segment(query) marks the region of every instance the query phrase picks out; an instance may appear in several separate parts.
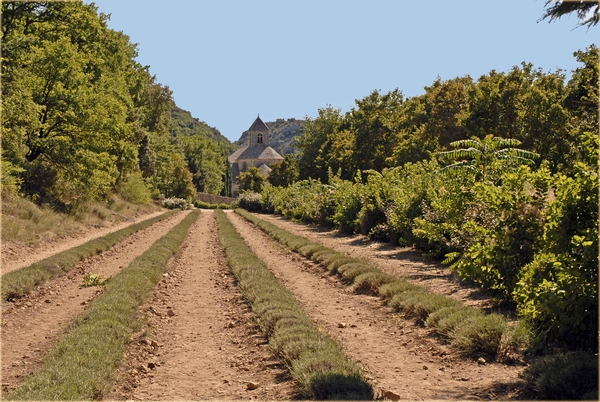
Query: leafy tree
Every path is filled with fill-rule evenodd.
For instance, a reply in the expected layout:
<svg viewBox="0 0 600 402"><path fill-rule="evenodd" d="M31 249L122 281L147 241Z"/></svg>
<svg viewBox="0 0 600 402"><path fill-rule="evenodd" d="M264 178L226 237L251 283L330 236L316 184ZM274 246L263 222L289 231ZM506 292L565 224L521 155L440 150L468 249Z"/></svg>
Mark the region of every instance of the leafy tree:
<svg viewBox="0 0 600 402"><path fill-rule="evenodd" d="M599 75L600 53L597 46L592 45L584 51L580 50L574 53L575 58L584 65L575 69L566 87L565 107L570 111L571 116L575 118L570 124L574 130L580 129L584 131L598 132L598 125L599 85L598 81ZM576 142L573 146L580 146Z"/></svg>
<svg viewBox="0 0 600 402"><path fill-rule="evenodd" d="M261 193L263 190L267 181L266 177L261 173L259 169L255 167L250 167L246 172L240 173L237 179L238 187L240 192L244 192Z"/></svg>
<svg viewBox="0 0 600 402"><path fill-rule="evenodd" d="M398 128L395 139L395 144L385 163L390 166L402 166L408 163L413 163L430 158L431 153L438 150L438 145L433 141L427 141L430 136L425 134L428 115L427 99L426 95L422 95L409 98L403 103Z"/></svg>
<svg viewBox="0 0 600 402"><path fill-rule="evenodd" d="M466 77L443 81L439 77L430 87L425 87L426 93L424 97L427 118L422 131L419 136L421 141L427 144L432 144L428 148L434 148L438 147L447 148L450 143L461 139L467 137L467 131L463 124L463 120L468 116L469 108L469 91L471 91L474 85L472 80L468 75Z"/></svg>
<svg viewBox="0 0 600 402"><path fill-rule="evenodd" d="M132 130L127 123L127 109L131 107L126 72L133 67L135 48L124 34L107 29L105 16L98 16L95 6L78 3L35 3L26 7L3 3L4 36L2 43L3 56L6 61L1 68L4 80L3 93L3 130L6 135L2 154L24 170L24 185L26 189L47 188L41 192L66 205L100 197L110 191L121 175L122 170L136 168L136 146L131 143ZM45 182L27 183L29 179L40 176L28 174L34 171L53 180Z"/></svg>
<svg viewBox="0 0 600 402"><path fill-rule="evenodd" d="M270 184L274 186L278 186L285 187L289 185L298 180L298 175L297 160L295 156L291 154L285 156L283 161L274 164L270 166L271 170L267 179Z"/></svg>
<svg viewBox="0 0 600 402"><path fill-rule="evenodd" d="M523 150L515 147L521 144L519 140L494 137L491 133L482 140L476 137L469 139L452 142L450 145L456 149L449 151L439 152L438 155L458 161L442 169L466 168L475 171L479 178L485 182L491 174L490 170L494 167L494 162L503 161L517 165L522 164L532 164L534 159L540 156L532 152ZM469 147L467 148L458 148L460 147Z"/></svg>
<svg viewBox="0 0 600 402"><path fill-rule="evenodd" d="M377 90L361 100L356 101L357 108L350 111L347 117L350 128L355 138L354 143L353 164L356 169L381 171L387 165L386 161L390 150L394 148L398 123L402 104L404 99L400 90L396 89L386 94L380 94Z"/></svg>
<svg viewBox="0 0 600 402"><path fill-rule="evenodd" d="M186 166L184 158L180 153L174 152L170 156L169 170L165 184L164 191L166 197L173 197L185 199L189 202L196 196L196 190L192 182L192 175Z"/></svg>
<svg viewBox="0 0 600 402"><path fill-rule="evenodd" d="M569 0L547 0L545 6L546 10L540 20L549 18L549 23L564 16L573 13L577 13L578 23L581 26L588 26L588 28L594 26L598 23L600 16L600 4L595 0L567 1Z"/></svg>
<svg viewBox="0 0 600 402"><path fill-rule="evenodd" d="M300 179L314 178L323 181L327 181L327 173L329 166L329 158L332 141L338 134L341 130L344 123L344 118L341 113L341 109L337 109L330 106L318 109L318 116L313 119L307 117L305 123L302 127L302 136L297 139L297 146L302 151L298 161L299 175Z"/></svg>
<svg viewBox="0 0 600 402"><path fill-rule="evenodd" d="M187 160L189 169L193 176L193 182L196 187L197 191L204 192L210 194L219 194L223 188L224 184L222 179L225 172L224 170L225 166L223 162L224 156L221 149L217 143L198 136L193 136L189 137L179 137L183 145L183 150Z"/></svg>

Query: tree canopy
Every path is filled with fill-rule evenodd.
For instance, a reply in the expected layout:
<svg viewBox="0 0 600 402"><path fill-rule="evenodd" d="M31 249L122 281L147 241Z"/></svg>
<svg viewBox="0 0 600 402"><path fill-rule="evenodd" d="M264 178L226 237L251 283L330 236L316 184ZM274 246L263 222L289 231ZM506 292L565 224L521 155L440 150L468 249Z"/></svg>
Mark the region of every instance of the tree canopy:
<svg viewBox="0 0 600 402"><path fill-rule="evenodd" d="M568 1L562 0L546 0L545 8L546 9L541 19L549 19L549 22L559 19L563 16L573 13L576 13L578 20L578 24L581 26L588 26L588 28L596 25L600 19L600 3L595 0Z"/></svg>
<svg viewBox="0 0 600 402"><path fill-rule="evenodd" d="M142 66L136 61L137 49L128 36L107 28L108 15L98 12L96 5L79 2L3 2L2 7L2 130L3 136L2 151L3 183L13 183L16 191L38 202L68 209L82 202L101 199L120 188L129 177L142 177L144 187L156 198L161 193L190 199L196 190L218 192L225 187L214 182L223 180L226 163L224 150L229 142L214 129L181 133L173 123L172 111L177 110L170 89L150 75L148 66ZM186 155L180 136L202 137L205 141L202 151ZM180 184L170 177L177 173ZM217 177L206 178L209 172Z"/></svg>

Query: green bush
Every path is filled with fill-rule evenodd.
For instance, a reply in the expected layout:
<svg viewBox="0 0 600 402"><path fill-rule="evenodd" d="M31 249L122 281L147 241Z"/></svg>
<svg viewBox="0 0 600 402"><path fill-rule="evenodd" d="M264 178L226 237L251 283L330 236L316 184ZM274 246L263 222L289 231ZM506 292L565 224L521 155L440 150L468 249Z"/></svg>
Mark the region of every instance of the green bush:
<svg viewBox="0 0 600 402"><path fill-rule="evenodd" d="M468 319L457 324L454 329L450 332L451 345L464 354L472 356L476 356L479 354L484 354L490 356L495 356L498 350L503 333L507 326L506 320L503 316L496 314L491 314L487 315L475 315Z"/></svg>
<svg viewBox="0 0 600 402"><path fill-rule="evenodd" d="M247 192L240 195L238 201L239 207L251 212L260 212L262 209L261 201L262 195L258 193Z"/></svg>
<svg viewBox="0 0 600 402"><path fill-rule="evenodd" d="M598 171L581 164L576 164L578 171L573 178L559 175L554 183L556 187L555 194L544 214L545 222L542 251L536 255L533 261L521 270L519 283L513 294L521 316L535 324L539 331L537 342L540 346L551 340L560 342L570 346L597 348L598 316Z"/></svg>
<svg viewBox="0 0 600 402"><path fill-rule="evenodd" d="M397 281L397 278L393 276L383 272L377 271L363 272L354 279L354 292L374 295L378 295L378 290L382 285L390 283Z"/></svg>
<svg viewBox="0 0 600 402"><path fill-rule="evenodd" d="M399 280L386 284L382 285L378 290L379 296L383 298L387 303L396 295L408 291L414 291L420 289L420 287L409 282L403 279L397 279Z"/></svg>
<svg viewBox="0 0 600 402"><path fill-rule="evenodd" d="M137 171L128 176L124 181L119 184L118 189L119 195L125 200L135 204L146 204L152 201L151 193L142 176L141 172Z"/></svg>
<svg viewBox="0 0 600 402"><path fill-rule="evenodd" d="M449 255L449 260L458 257L452 266L462 278L478 283L483 287L494 291L504 299L509 299L518 281L520 268L531 262L542 241L542 233L544 220L542 214L551 177L549 171L544 167L532 173L528 167L522 166L513 172L507 172L501 175L501 183L497 185L490 183L476 183L472 189L472 198L465 213L465 220L459 229L462 240L459 245L461 251Z"/></svg>
<svg viewBox="0 0 600 402"><path fill-rule="evenodd" d="M179 208L180 209L185 210L189 208L189 202L185 199L172 197L170 198L163 199L161 203L163 207L170 209L175 209Z"/></svg>
<svg viewBox="0 0 600 402"><path fill-rule="evenodd" d="M561 400L598 400L598 356L593 353L581 351L571 353L547 356L528 366L521 375L534 389L540 399Z"/></svg>

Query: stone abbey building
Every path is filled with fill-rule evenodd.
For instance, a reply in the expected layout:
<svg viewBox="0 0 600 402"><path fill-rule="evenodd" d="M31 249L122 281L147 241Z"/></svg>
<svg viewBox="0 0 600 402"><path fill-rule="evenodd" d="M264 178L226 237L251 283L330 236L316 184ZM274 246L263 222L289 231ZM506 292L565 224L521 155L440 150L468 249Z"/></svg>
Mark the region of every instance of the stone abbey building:
<svg viewBox="0 0 600 402"><path fill-rule="evenodd" d="M284 159L279 153L269 146L269 128L258 116L248 130L248 146L240 148L227 158L231 166L232 184L232 190L234 198L239 195L237 183L237 179L240 173L246 172L249 168L254 167L258 168L263 175L267 176L271 170L270 165L280 162Z"/></svg>

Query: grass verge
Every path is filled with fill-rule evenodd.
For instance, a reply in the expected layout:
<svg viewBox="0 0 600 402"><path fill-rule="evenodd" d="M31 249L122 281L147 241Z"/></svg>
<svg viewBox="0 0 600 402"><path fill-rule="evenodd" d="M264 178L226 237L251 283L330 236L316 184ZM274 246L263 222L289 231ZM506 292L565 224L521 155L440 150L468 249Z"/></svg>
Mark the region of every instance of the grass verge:
<svg viewBox="0 0 600 402"><path fill-rule="evenodd" d="M190 227L197 219L200 211L193 211L145 252L134 260L128 267L112 278L101 295L94 299L85 313L73 322L68 330L51 350L39 372L27 378L24 384L9 394L7 400L84 400L99 399L110 391L115 371L123 358L127 342L131 335L141 324L134 319L137 308L146 299L160 279L168 261L179 249L187 234Z"/></svg>
<svg viewBox="0 0 600 402"><path fill-rule="evenodd" d="M345 356L339 345L331 338L319 330L305 313L296 299L275 277L246 244L221 210L215 211L219 228L219 238L224 248L231 268L239 283L239 288L251 305L256 321L263 332L269 339L269 344L273 352L287 365L293 378L297 382L304 397L325 400L358 400L373 399L373 389L368 383L359 367Z"/></svg>
<svg viewBox="0 0 600 402"><path fill-rule="evenodd" d="M74 268L80 261L105 251L132 234L149 226L174 214L177 211L170 211L155 217L129 226L104 236L89 241L79 246L64 251L37 262L31 265L2 275L1 282L1 297L3 301L20 297L27 293L37 286L55 277L63 274Z"/></svg>
<svg viewBox="0 0 600 402"><path fill-rule="evenodd" d="M412 284L402 278L395 277L384 272L369 262L343 254L300 236L295 235L275 225L265 221L242 209L235 209L237 213L291 250L319 263L329 271L340 276L343 282L353 287L355 292L371 294L382 297L390 306L426 324L448 341L454 349L466 356L477 358L484 355L500 362L510 362L521 359L531 340L531 336L525 336L526 331L514 331L504 316L494 313L486 315L479 309L462 305L459 301L441 295L433 294L423 287ZM453 312L448 318L438 313Z"/></svg>

